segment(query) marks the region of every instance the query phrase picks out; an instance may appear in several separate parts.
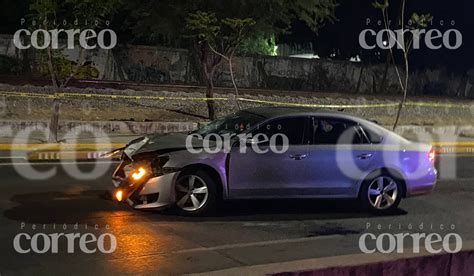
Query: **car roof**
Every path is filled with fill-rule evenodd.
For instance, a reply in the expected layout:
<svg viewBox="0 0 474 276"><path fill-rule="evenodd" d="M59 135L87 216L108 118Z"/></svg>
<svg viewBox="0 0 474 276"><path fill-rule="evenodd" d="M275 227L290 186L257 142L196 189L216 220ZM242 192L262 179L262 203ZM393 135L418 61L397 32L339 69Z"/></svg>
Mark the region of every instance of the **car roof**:
<svg viewBox="0 0 474 276"><path fill-rule="evenodd" d="M342 117L346 116L352 119L357 119L357 117L354 117L347 114L342 113L338 111L332 111L319 108L292 106L266 106L264 107L260 107L248 108L241 111L247 112L261 116L269 119L279 117L285 116L306 115L341 115L336 117Z"/></svg>
<svg viewBox="0 0 474 276"><path fill-rule="evenodd" d="M373 122L362 118L338 111L327 110L319 108L292 106L267 106L263 107L259 107L249 108L241 111L255 114L263 117L267 119L265 120L284 117L291 116L326 116L334 118L351 120L367 127L374 131L380 135L384 136L388 134L394 135L401 138L401 136L396 135L390 131L379 125Z"/></svg>

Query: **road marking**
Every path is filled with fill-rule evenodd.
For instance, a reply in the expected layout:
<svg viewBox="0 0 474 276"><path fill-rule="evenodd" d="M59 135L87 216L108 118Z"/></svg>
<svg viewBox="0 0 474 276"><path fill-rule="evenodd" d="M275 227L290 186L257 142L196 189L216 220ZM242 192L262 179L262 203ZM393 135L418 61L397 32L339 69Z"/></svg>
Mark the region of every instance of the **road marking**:
<svg viewBox="0 0 474 276"><path fill-rule="evenodd" d="M296 243L313 241L338 237L342 237L342 235L337 234L335 235L328 235L312 237L308 237L291 239L287 239L275 240L255 242L245 243L230 244L211 247L200 247L188 249L178 250L171 253L181 254L186 253L203 252L208 251L213 251L238 248L253 247L272 245L279 244Z"/></svg>
<svg viewBox="0 0 474 276"><path fill-rule="evenodd" d="M435 146L446 147L451 147L449 146L455 147L464 146L468 147L470 146L474 146L474 141L439 141L437 142L436 142L431 143Z"/></svg>
<svg viewBox="0 0 474 276"><path fill-rule="evenodd" d="M0 144L0 150L12 150L10 151L17 150L64 150L68 149L75 150L79 149L90 150L98 150L102 149L107 150L124 147L126 145L123 143L88 143L80 144L58 143L49 143L41 144L38 143L34 144Z"/></svg>
<svg viewBox="0 0 474 276"><path fill-rule="evenodd" d="M473 158L474 156L474 152L470 154L468 153L442 153L438 155L441 158L449 157L451 158L455 157L456 158Z"/></svg>

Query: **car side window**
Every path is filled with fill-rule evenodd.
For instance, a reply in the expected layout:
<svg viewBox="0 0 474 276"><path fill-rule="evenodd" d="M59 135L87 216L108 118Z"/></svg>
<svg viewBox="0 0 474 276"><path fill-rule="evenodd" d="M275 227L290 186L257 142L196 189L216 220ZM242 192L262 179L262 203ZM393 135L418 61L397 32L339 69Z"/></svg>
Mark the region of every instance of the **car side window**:
<svg viewBox="0 0 474 276"><path fill-rule="evenodd" d="M336 119L330 118L315 118L312 120L313 124L313 144L320 145L352 144L363 144L367 142L360 130L360 127L354 122L347 120Z"/></svg>
<svg viewBox="0 0 474 276"><path fill-rule="evenodd" d="M283 144L282 134L288 138L289 145L297 145L308 144L309 142L305 134L307 127L308 117L291 117L289 118L277 119L264 124L258 127L252 134L254 137L258 134L265 134L270 140L272 136L277 135L275 141L277 145Z"/></svg>
<svg viewBox="0 0 474 276"><path fill-rule="evenodd" d="M377 133L369 128L365 126L361 126L361 129L363 133L367 136L367 140L368 138L372 144L377 144L381 143L383 139L382 136Z"/></svg>

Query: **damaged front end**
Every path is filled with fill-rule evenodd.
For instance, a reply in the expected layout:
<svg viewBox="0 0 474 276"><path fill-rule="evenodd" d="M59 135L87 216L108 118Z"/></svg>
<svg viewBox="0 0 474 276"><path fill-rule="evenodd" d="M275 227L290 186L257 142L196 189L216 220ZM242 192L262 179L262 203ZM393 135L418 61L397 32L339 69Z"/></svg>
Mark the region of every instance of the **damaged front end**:
<svg viewBox="0 0 474 276"><path fill-rule="evenodd" d="M170 158L166 153L170 150L161 150L150 152L143 152L135 154L149 141L145 138L127 146L123 151L120 163L115 170L112 177L112 182L115 187L112 193L114 200L121 202L126 202L133 207L137 209L162 208L170 206L174 201L174 195L173 184L180 168L165 167Z"/></svg>

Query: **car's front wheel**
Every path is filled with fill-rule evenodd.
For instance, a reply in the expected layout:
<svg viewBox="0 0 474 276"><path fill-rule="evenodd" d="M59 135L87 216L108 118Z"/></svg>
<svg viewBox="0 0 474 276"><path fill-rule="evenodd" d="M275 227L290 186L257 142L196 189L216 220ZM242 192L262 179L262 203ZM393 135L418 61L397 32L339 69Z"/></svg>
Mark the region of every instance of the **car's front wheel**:
<svg viewBox="0 0 474 276"><path fill-rule="evenodd" d="M398 206L401 200L402 194L402 187L401 181L394 177L388 174L380 174L364 181L360 195L360 199L363 207L374 213L386 213L395 210Z"/></svg>
<svg viewBox="0 0 474 276"><path fill-rule="evenodd" d="M215 206L217 198L217 191L215 182L205 171L196 171L194 172L186 172L179 176L175 186L176 202L176 206L179 212L180 213L186 215L201 215L208 214L215 210Z"/></svg>

